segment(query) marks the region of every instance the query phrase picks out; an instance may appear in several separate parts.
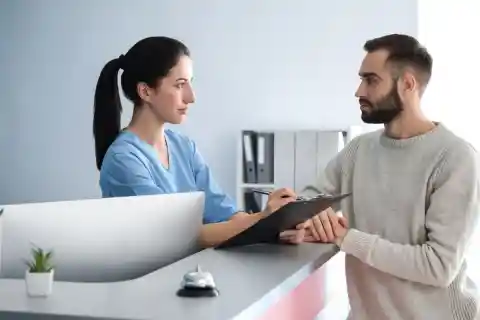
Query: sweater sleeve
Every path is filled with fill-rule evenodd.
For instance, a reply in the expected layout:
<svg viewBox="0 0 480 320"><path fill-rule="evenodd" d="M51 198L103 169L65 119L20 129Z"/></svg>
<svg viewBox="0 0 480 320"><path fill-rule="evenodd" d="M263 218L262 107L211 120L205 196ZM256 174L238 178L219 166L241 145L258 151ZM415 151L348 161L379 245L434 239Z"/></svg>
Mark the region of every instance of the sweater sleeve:
<svg viewBox="0 0 480 320"><path fill-rule="evenodd" d="M349 229L341 245L341 250L356 257L365 263L379 270L400 278L429 285L447 288L457 275L465 258L465 253L469 244L478 221L479 211L479 171L477 155L475 151L471 146L462 144L447 154L433 181L434 190L431 195L430 204L426 212L426 221L427 239L425 243L418 245L409 245L391 242L372 234L368 234L355 229Z"/></svg>
<svg viewBox="0 0 480 320"><path fill-rule="evenodd" d="M336 155L333 159L329 161L322 174L319 178L317 186L319 191L326 194L339 194L341 187L341 178L342 170L341 166L343 155L340 151L340 153Z"/></svg>
<svg viewBox="0 0 480 320"><path fill-rule="evenodd" d="M333 159L328 162L325 168L320 176L318 180L317 187L321 192L328 194L340 194L342 191L342 179L345 172L344 168L347 168L346 171L350 171L353 166L353 162L354 156L359 144L360 136L355 138L351 141L339 152L336 155Z"/></svg>

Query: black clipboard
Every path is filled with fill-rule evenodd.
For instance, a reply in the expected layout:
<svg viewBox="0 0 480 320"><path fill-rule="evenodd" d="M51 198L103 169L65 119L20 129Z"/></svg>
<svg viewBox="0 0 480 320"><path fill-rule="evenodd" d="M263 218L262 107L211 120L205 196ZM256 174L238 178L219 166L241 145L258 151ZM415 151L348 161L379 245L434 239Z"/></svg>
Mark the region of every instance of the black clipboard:
<svg viewBox="0 0 480 320"><path fill-rule="evenodd" d="M260 243L278 243L278 237L280 233L286 230L293 229L299 224L304 222L324 210L336 203L351 195L350 193L332 196L330 195L320 195L307 200L297 200L286 205L281 208L267 217L259 221L249 228L216 246L215 249L221 249L231 247L242 246Z"/></svg>

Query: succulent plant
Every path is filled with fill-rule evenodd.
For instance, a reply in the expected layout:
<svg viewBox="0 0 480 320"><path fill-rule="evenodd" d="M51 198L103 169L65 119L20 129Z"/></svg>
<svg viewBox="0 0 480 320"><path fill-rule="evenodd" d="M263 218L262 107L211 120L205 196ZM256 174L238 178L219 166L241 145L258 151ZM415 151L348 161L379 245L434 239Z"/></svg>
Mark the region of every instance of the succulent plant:
<svg viewBox="0 0 480 320"><path fill-rule="evenodd" d="M32 259L26 262L29 269L29 272L34 273L46 273L50 272L53 268L52 260L53 256L53 251L46 251L43 249L35 246L31 250Z"/></svg>

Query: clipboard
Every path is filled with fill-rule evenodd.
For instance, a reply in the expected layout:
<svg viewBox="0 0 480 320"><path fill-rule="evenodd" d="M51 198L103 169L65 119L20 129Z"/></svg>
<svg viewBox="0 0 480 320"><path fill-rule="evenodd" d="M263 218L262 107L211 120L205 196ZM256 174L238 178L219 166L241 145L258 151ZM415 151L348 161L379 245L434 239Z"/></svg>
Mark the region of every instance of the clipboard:
<svg viewBox="0 0 480 320"><path fill-rule="evenodd" d="M278 237L280 233L286 230L293 229L299 224L304 222L327 208L351 195L351 193L337 195L321 195L308 199L299 199L284 206L267 217L257 222L256 224L216 246L215 249L222 249L231 247L242 246L261 243L278 243Z"/></svg>

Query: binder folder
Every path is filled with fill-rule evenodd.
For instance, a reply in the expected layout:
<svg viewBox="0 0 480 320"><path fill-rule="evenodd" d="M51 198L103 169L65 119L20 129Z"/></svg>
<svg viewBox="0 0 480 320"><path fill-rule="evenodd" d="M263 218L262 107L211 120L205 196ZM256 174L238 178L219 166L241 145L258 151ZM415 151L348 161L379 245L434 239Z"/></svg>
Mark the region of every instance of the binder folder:
<svg viewBox="0 0 480 320"><path fill-rule="evenodd" d="M252 131L242 131L243 141L242 140L243 147L243 159L244 183L257 183L256 168L256 137L256 133Z"/></svg>
<svg viewBox="0 0 480 320"><path fill-rule="evenodd" d="M263 207L261 206L263 205L261 196L263 195L250 191L245 191L244 194L245 211L254 213L262 211Z"/></svg>
<svg viewBox="0 0 480 320"><path fill-rule="evenodd" d="M272 133L261 132L257 134L257 162L256 166L257 170L257 182L260 183L270 184L274 182L274 167L273 169L274 161L274 134Z"/></svg>
<svg viewBox="0 0 480 320"><path fill-rule="evenodd" d="M320 195L311 199L299 200L289 203L267 217L261 220L249 228L218 245L215 249L222 249L231 247L242 246L260 243L278 243L278 238L280 233L286 230L293 229L299 224L304 222L324 210L339 202L352 194L350 193L335 196L327 195Z"/></svg>

